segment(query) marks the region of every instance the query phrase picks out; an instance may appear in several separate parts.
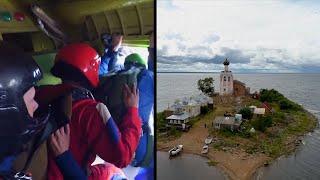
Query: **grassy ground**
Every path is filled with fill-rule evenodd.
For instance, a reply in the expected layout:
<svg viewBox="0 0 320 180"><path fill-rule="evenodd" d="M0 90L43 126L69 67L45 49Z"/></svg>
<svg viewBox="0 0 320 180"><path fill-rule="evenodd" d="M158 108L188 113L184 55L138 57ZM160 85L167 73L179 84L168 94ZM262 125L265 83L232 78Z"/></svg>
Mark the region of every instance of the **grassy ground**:
<svg viewBox="0 0 320 180"><path fill-rule="evenodd" d="M263 153L273 158L283 155L289 154L294 151L296 146L300 144L299 137L310 131L316 127L317 123L317 119L312 115L303 109L299 110L281 110L278 104L274 103L271 103L276 112L270 115L272 119L272 126L267 128L264 132L257 131L257 129L255 133L249 133L248 131L252 126L252 122L256 119L253 119L242 124L242 127L246 127L247 130L244 130L240 132L232 132L228 130L220 130L210 129L211 135L219 139L216 143L212 144L213 148L218 150L231 151L237 148L242 150L249 154ZM262 102L248 98L245 98L242 102L241 106L258 105ZM216 115L219 115L226 110L231 110L224 105L218 105Z"/></svg>

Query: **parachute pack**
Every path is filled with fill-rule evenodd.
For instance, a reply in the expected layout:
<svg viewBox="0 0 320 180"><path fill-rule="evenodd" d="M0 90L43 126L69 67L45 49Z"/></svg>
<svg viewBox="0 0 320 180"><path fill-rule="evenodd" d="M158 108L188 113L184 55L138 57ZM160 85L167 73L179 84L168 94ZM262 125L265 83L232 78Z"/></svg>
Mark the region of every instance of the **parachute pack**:
<svg viewBox="0 0 320 180"><path fill-rule="evenodd" d="M103 102L108 108L113 118L117 123L117 124L120 123L123 118L124 113L125 114L126 110L123 99L123 89L125 84L128 84L128 86L132 86L133 84L137 84L138 74L140 73L140 69L134 68L136 69L131 69L127 71L122 71L114 73L111 73L104 77L100 78L100 83L96 89L93 93L96 100Z"/></svg>
<svg viewBox="0 0 320 180"><path fill-rule="evenodd" d="M113 118L118 125L121 121L126 112L126 108L123 99L123 88L126 83L129 87L136 83L139 90L139 114L142 119L142 124L143 133L140 140L136 153L134 160L132 161L132 165L138 167L145 166L149 165L153 156L154 141L154 137L150 135L149 118L150 114L153 113L153 96L145 96L146 92L141 90L141 86L147 84L153 87L153 82L147 82L142 83L143 77L146 74L147 70L140 68L135 67L125 70L119 71L115 73L111 73L104 77L100 78L100 83L94 92L94 97L99 101L103 102L108 108ZM149 104L147 106L152 108L145 108L145 104ZM149 90L152 91L152 95L153 95L153 88ZM147 80L153 81L153 76L152 79Z"/></svg>

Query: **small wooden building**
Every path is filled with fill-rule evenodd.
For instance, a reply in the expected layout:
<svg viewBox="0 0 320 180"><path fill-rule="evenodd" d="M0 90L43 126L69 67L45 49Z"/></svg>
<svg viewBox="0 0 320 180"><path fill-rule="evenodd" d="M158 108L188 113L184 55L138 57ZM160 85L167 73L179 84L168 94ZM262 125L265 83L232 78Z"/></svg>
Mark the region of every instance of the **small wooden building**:
<svg viewBox="0 0 320 180"><path fill-rule="evenodd" d="M265 108L255 108L253 112L253 117L260 117L265 115Z"/></svg>
<svg viewBox="0 0 320 180"><path fill-rule="evenodd" d="M190 116L189 114L184 112L185 113L178 114L174 114L166 118L167 122L167 126L169 127L173 127L172 126L179 128L178 129L186 130L189 129L190 125L188 124L189 122Z"/></svg>
<svg viewBox="0 0 320 180"><path fill-rule="evenodd" d="M230 131L239 130L240 126L242 122L242 120L236 120L235 117L231 117L217 116L214 123L215 129L221 129L226 128L232 130Z"/></svg>

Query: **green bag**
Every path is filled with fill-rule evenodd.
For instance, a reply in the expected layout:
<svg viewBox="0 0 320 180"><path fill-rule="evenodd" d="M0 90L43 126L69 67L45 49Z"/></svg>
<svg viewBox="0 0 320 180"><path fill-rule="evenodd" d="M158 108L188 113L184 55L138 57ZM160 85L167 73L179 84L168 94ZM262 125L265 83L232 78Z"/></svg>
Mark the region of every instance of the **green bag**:
<svg viewBox="0 0 320 180"><path fill-rule="evenodd" d="M101 78L100 77L100 82L98 86L94 91L94 97L99 101L105 104L108 108L112 116L116 123L122 122L121 121L126 111L126 108L123 99L124 99L123 94L123 90L125 83L126 85L127 83L130 88L133 84L137 84L138 80L138 76L141 70L138 68L131 68L131 69L114 73L108 74L108 75Z"/></svg>

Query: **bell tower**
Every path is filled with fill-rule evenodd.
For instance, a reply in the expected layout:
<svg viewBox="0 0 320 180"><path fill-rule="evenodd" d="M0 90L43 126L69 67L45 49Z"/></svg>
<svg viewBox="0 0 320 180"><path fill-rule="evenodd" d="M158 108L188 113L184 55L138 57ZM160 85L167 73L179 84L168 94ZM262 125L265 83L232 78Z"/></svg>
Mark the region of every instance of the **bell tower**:
<svg viewBox="0 0 320 180"><path fill-rule="evenodd" d="M220 95L232 95L233 93L233 78L232 71L229 71L229 67L228 67L230 63L227 58L226 58L224 62L223 61L224 67L224 71L221 71L220 76Z"/></svg>

